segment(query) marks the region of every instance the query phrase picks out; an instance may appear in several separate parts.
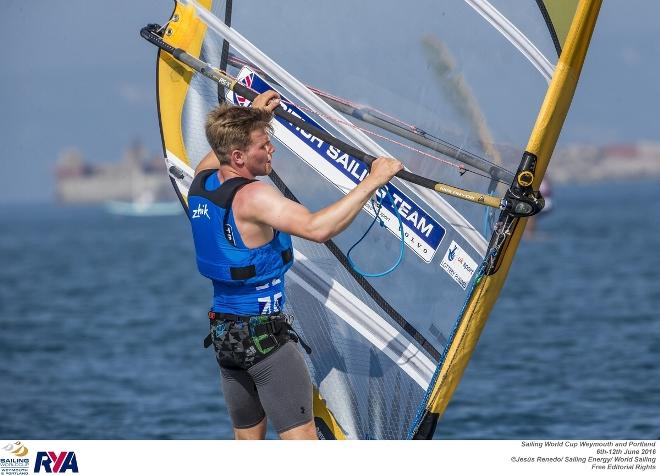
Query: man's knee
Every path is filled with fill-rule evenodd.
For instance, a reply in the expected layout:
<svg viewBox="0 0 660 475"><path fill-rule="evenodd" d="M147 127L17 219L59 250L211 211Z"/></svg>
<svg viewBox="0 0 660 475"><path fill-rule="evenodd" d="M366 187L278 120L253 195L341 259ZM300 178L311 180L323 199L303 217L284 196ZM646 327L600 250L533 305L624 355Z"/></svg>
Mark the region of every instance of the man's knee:
<svg viewBox="0 0 660 475"><path fill-rule="evenodd" d="M261 440L265 439L266 432L267 428L267 420L265 416L259 423L254 426L247 428L233 428L235 436L235 440Z"/></svg>
<svg viewBox="0 0 660 475"><path fill-rule="evenodd" d="M284 440L318 440L318 437L314 420L313 420L294 428L290 429L279 434L280 438Z"/></svg>

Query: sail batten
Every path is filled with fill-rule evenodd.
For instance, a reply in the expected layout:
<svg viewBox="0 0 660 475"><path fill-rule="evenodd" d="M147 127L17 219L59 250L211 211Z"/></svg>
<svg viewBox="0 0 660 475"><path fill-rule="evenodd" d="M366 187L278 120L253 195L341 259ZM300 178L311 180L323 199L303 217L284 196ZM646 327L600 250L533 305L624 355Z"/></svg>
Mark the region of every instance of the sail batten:
<svg viewBox="0 0 660 475"><path fill-rule="evenodd" d="M549 83L554 71L554 66L534 45L530 40L503 15L486 0L465 0L472 7L500 32L522 53L541 74L548 83Z"/></svg>

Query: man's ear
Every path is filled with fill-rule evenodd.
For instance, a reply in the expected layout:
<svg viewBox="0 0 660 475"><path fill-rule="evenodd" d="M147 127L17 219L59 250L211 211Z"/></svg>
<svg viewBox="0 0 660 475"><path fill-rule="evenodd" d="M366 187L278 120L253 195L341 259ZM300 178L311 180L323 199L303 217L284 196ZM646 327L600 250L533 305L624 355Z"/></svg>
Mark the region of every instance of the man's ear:
<svg viewBox="0 0 660 475"><path fill-rule="evenodd" d="M235 149L231 151L230 157L231 161L238 166L244 166L245 164L244 156L244 152L238 149Z"/></svg>

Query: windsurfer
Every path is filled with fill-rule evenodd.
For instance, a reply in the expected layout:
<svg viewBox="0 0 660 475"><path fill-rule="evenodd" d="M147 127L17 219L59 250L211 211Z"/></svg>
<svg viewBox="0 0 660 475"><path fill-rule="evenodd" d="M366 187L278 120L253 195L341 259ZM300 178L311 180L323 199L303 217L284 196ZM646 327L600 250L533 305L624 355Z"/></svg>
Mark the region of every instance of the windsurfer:
<svg viewBox="0 0 660 475"><path fill-rule="evenodd" d="M214 346L221 369L223 391L234 429L236 439L264 439L266 432L266 418L270 419L281 439L317 439L312 408L312 384L303 357L294 345L298 338L290 326L291 318L280 312L285 301L284 274L292 264L293 256L290 234L316 242L323 242L342 232L355 218L374 193L404 167L399 161L382 156L373 162L370 174L348 194L326 208L312 212L300 204L285 197L275 188L254 178L271 174L274 148L269 135L272 112L280 103L279 95L272 90L256 97L251 108L219 106L208 115L206 133L212 150L197 166L188 197L198 267L201 273L212 280L214 289L210 339Z"/></svg>

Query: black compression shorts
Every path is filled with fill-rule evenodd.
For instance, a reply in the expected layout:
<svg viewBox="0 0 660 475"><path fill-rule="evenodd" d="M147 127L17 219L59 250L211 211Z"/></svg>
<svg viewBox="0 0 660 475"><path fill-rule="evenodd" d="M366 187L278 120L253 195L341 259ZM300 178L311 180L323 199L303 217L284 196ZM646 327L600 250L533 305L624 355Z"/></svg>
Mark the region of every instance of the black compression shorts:
<svg viewBox="0 0 660 475"><path fill-rule="evenodd" d="M312 385L308 370L303 357L293 341L288 341L265 358L247 369L235 369L221 366L223 391L233 426L239 429L257 426L266 415L279 434L309 422L313 419L312 402Z"/></svg>

